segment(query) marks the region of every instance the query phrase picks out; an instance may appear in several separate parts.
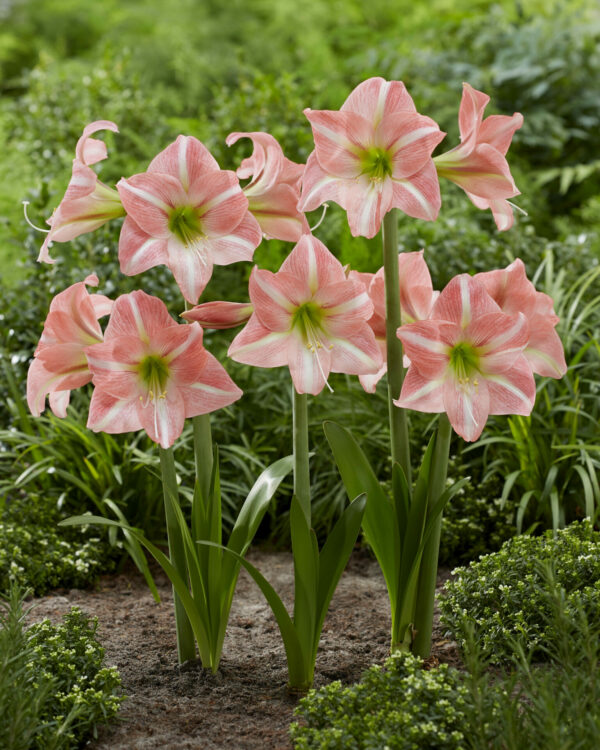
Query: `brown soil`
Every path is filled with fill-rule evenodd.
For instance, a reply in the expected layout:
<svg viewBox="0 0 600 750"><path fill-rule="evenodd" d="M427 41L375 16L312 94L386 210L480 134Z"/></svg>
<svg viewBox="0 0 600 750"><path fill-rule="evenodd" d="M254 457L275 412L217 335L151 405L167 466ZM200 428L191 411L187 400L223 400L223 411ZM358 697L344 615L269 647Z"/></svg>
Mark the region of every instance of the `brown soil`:
<svg viewBox="0 0 600 750"><path fill-rule="evenodd" d="M159 571L156 576L162 602L157 606L136 570L127 574L103 578L97 591L66 590L39 599L32 615L33 621L48 617L56 622L72 605L99 619L98 637L106 650L106 663L118 667L127 699L120 710L120 720L100 730L99 738L88 745L91 750L136 749L193 750L289 750L288 728L297 699L288 695L285 653L275 620L253 580L242 570L235 596L221 663L217 675L205 672L198 663L178 667L170 583ZM324 626L316 667L316 688L337 679L347 684L358 680L364 670L374 663L381 663L388 656L390 619L386 591L378 565L364 552L356 552L341 579ZM253 551L249 557L289 604L292 596L293 577L290 553ZM433 639L433 655L443 662L458 662L456 644L445 639L436 614ZM438 584L449 575L441 573Z"/></svg>

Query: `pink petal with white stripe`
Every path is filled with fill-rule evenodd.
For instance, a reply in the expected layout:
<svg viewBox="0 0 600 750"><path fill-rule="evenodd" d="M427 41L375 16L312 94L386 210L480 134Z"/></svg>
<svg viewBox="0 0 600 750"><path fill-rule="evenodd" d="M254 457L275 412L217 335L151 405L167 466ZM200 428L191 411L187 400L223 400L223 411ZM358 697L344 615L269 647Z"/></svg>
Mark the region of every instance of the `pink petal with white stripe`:
<svg viewBox="0 0 600 750"><path fill-rule="evenodd" d="M226 407L240 398L244 394L236 385L216 358L207 352L200 375L200 380L187 386L181 386L180 391L184 401L186 414L190 417L208 413Z"/></svg>
<svg viewBox="0 0 600 750"><path fill-rule="evenodd" d="M235 172L220 170L201 177L191 184L188 197L182 205L190 204L197 207L203 233L211 237L229 235L240 223L248 210L248 201L241 190Z"/></svg>
<svg viewBox="0 0 600 750"><path fill-rule="evenodd" d="M118 253L121 272L127 275L136 275L158 265L168 264L168 240L153 237L142 230L129 215L123 223L119 239Z"/></svg>
<svg viewBox="0 0 600 750"><path fill-rule="evenodd" d="M377 234L384 216L393 206L395 195L395 183L388 179L379 182L370 180L367 176L363 175L352 181L346 180L343 185L341 195L342 199L341 204L347 211L349 225L353 236L362 236L370 238Z"/></svg>
<svg viewBox="0 0 600 750"><path fill-rule="evenodd" d="M248 198L248 208L259 223L262 232L267 239L274 238L288 241L297 242L303 234L310 231L309 225L303 213L297 210L299 191L286 184L279 184L258 197L245 193Z"/></svg>
<svg viewBox="0 0 600 750"><path fill-rule="evenodd" d="M113 434L136 431L142 428L142 424L137 412L137 405L134 399L123 401L95 387L91 398L88 416L87 427L95 432L100 431Z"/></svg>
<svg viewBox="0 0 600 750"><path fill-rule="evenodd" d="M185 406L183 397L178 388L173 387L168 390L166 397L162 399L158 399L153 403L145 403L137 399L136 404L136 411L142 427L153 441L161 445L164 449L169 448L182 433L185 421Z"/></svg>
<svg viewBox="0 0 600 750"><path fill-rule="evenodd" d="M108 130L118 133L119 131L117 126L114 122L106 120L100 120L91 123L86 126L76 146L76 159L85 165L90 165L99 162L107 157L107 150L104 142L90 138L92 134L100 130Z"/></svg>
<svg viewBox="0 0 600 750"><path fill-rule="evenodd" d="M172 235L169 227L169 216L173 208L177 206L186 206L189 202L186 193L178 180L172 176L154 173L143 173L134 175L127 179L122 178L117 185L120 197L127 213L143 231L156 238L167 239Z"/></svg>
<svg viewBox="0 0 600 750"><path fill-rule="evenodd" d="M412 367L418 369L421 374L430 378L436 378L441 377L447 366L451 345L460 337L461 329L455 324L437 320L429 320L403 325L397 329L397 336L402 342L406 356L410 359Z"/></svg>
<svg viewBox="0 0 600 750"><path fill-rule="evenodd" d="M358 176L361 171L361 153L372 143L373 127L364 117L351 112L305 109L304 114L311 123L315 145L315 151L320 165L324 170L337 177L350 178Z"/></svg>
<svg viewBox="0 0 600 750"><path fill-rule="evenodd" d="M342 265L332 254L322 242L312 235L303 235L290 254L281 265L280 270L306 280L309 288L313 294L321 287L340 282L347 279Z"/></svg>
<svg viewBox="0 0 600 750"><path fill-rule="evenodd" d="M182 294L186 300L195 305L211 278L213 270L213 260L211 250L212 242L207 239L198 239L192 244L185 244L175 236L171 236L167 242L168 256L168 265Z"/></svg>
<svg viewBox="0 0 600 750"><path fill-rule="evenodd" d="M413 175L408 179L392 181L393 189L392 207L398 208L408 215L417 218L433 222L437 217L441 204L441 198L437 173L434 163L430 160L419 172Z"/></svg>
<svg viewBox="0 0 600 750"><path fill-rule="evenodd" d="M218 265L226 265L236 262L252 260L255 250L262 241L262 231L257 221L247 210L241 221L229 234L219 237L210 237L207 245L210 249L210 253L214 263Z"/></svg>
<svg viewBox="0 0 600 750"><path fill-rule="evenodd" d="M392 179L405 179L418 172L429 162L433 150L445 136L435 121L425 116L414 114L398 118L390 117L383 120L378 127L375 133L375 143L391 155Z"/></svg>
<svg viewBox="0 0 600 750"><path fill-rule="evenodd" d="M482 380L476 385L464 385L458 382L453 378L449 378L444 381L443 392L444 409L453 428L465 441L472 442L480 437L490 412L490 396L487 381Z"/></svg>
<svg viewBox="0 0 600 750"><path fill-rule="evenodd" d="M464 329L471 323L472 319L493 312L500 312L500 308L488 294L483 283L467 274L462 274L453 278L444 289L436 301L431 312L431 318L437 320L443 320L452 322Z"/></svg>
<svg viewBox="0 0 600 750"><path fill-rule="evenodd" d="M400 112L415 113L416 109L414 103L405 86L401 81L387 81L380 77L372 77L359 84L351 93L342 106L340 110L357 113L377 125L384 117Z"/></svg>
<svg viewBox="0 0 600 750"><path fill-rule="evenodd" d="M147 171L151 173L158 173L167 174L177 179L185 190L193 183L207 172L219 170L219 165L206 147L195 137L179 135L174 143L168 146L153 159L148 167Z"/></svg>
<svg viewBox="0 0 600 750"><path fill-rule="evenodd" d="M248 321L254 309L252 303L240 303L224 301L215 301L197 305L191 309L182 313L180 316L189 321L197 321L203 328L210 329L229 329L245 323Z"/></svg>
<svg viewBox="0 0 600 750"><path fill-rule="evenodd" d="M252 272L249 283L249 295L257 317L263 326L272 331L289 331L293 315L297 308L311 297L311 293L305 281L290 273L281 270L276 274L266 270L261 270L255 267Z"/></svg>
<svg viewBox="0 0 600 750"><path fill-rule="evenodd" d="M344 181L327 172L320 166L315 151L313 151L308 158L306 168L302 177L302 192L298 207L302 211L312 211L327 201L331 200L341 205L341 194Z"/></svg>
<svg viewBox="0 0 600 750"><path fill-rule="evenodd" d="M505 155L510 145L515 132L522 127L524 119L522 114L515 112L512 116L498 115L492 115L485 119L480 128L478 140L483 143L486 143L498 150L503 155Z"/></svg>
<svg viewBox="0 0 600 750"><path fill-rule="evenodd" d="M323 309L329 326L337 321L351 324L356 321L364 322L370 318L373 312L373 304L363 284L349 279L341 282L322 287L312 296L312 301Z"/></svg>
<svg viewBox="0 0 600 750"><path fill-rule="evenodd" d="M332 355L328 348L324 347L313 351L309 350L300 337L292 336L289 341L288 356L288 363L294 387L299 394L307 393L313 395L318 395L326 384L331 368Z"/></svg>
<svg viewBox="0 0 600 750"><path fill-rule="evenodd" d="M367 323L361 322L340 330L333 325L328 326L331 360L331 371L358 375L365 374L376 374L382 365L382 361L380 348L375 340L373 333ZM336 337L338 331L340 335Z"/></svg>
<svg viewBox="0 0 600 750"><path fill-rule="evenodd" d="M530 364L523 355L516 359L512 368L505 372L486 376L486 381L488 385L490 403L489 414L518 414L528 416L533 409L536 393L535 384Z"/></svg>
<svg viewBox="0 0 600 750"><path fill-rule="evenodd" d="M229 347L228 354L234 360L246 364L263 367L276 367L288 364L288 345L289 337L287 333L273 332L261 324L257 316L254 313L244 328L234 339Z"/></svg>
<svg viewBox="0 0 600 750"><path fill-rule="evenodd" d="M105 342L118 336L136 336L147 342L154 334L166 327L178 325L169 314L163 301L140 290L136 290L130 294L122 295L115 301L112 314L105 332Z"/></svg>
<svg viewBox="0 0 600 750"><path fill-rule="evenodd" d="M530 320L530 335L527 347L523 352L534 372L542 376L560 378L566 373L567 369L563 346L560 338L554 328L554 323L541 315L534 315Z"/></svg>
<svg viewBox="0 0 600 750"><path fill-rule="evenodd" d="M444 381L442 377L434 379L424 376L412 365L406 373L399 398L394 400L394 404L399 407L412 409L427 413L439 413L444 411L443 391Z"/></svg>

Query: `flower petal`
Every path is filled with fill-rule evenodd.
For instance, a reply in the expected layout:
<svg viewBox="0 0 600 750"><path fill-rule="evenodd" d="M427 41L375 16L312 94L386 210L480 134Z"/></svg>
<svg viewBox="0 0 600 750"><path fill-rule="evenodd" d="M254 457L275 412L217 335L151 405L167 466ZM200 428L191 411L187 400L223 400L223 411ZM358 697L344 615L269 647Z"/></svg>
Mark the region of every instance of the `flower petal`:
<svg viewBox="0 0 600 750"><path fill-rule="evenodd" d="M225 407L239 399L243 394L230 377L224 368L213 355L207 352L203 367L197 374L195 382L186 387L181 387L180 391L184 400L185 412L188 417L209 413Z"/></svg>
<svg viewBox="0 0 600 750"><path fill-rule="evenodd" d="M341 200L342 188L346 181L330 174L323 170L318 161L315 150L308 157L306 168L302 177L302 192L298 207L300 211L310 211L315 209L327 201L330 200L342 205Z"/></svg>
<svg viewBox="0 0 600 750"><path fill-rule="evenodd" d="M434 163L430 159L421 170L409 178L400 180L393 180L393 197L391 207L397 207L409 216L433 222L437 217L441 204L441 198L437 173Z"/></svg>
<svg viewBox="0 0 600 750"><path fill-rule="evenodd" d="M214 301L197 305L181 314L181 317L189 321L197 321L204 329L228 329L246 323L249 319L254 309L252 303L241 303L222 301Z"/></svg>
<svg viewBox="0 0 600 750"><path fill-rule="evenodd" d="M262 367L276 367L288 364L288 344L290 333L272 332L261 324L257 316L254 313L244 328L234 339L229 347L228 354L233 360L247 364Z"/></svg>
<svg viewBox="0 0 600 750"><path fill-rule="evenodd" d="M115 397L98 388L94 388L90 404L87 427L95 432L101 431L106 433L115 434L132 431L137 431L143 427L137 414L136 399L123 400Z"/></svg>
<svg viewBox="0 0 600 750"><path fill-rule="evenodd" d="M207 239L199 239L187 245L173 235L168 241L167 247L168 253L168 265L185 299L192 304L196 304L203 291L210 280L213 270L212 245L211 241Z"/></svg>
<svg viewBox="0 0 600 750"><path fill-rule="evenodd" d="M472 320L487 313L500 312L500 308L488 294L482 282L466 274L460 274L452 279L443 290L435 303L431 312L430 318L436 320L443 320L455 323L464 329L470 324Z"/></svg>
<svg viewBox="0 0 600 750"><path fill-rule="evenodd" d="M529 415L533 409L536 394L535 383L530 365L525 357L521 356L516 361L513 367L509 371L491 375L486 373L486 380L489 390L490 414L514 414Z"/></svg>
<svg viewBox="0 0 600 750"><path fill-rule="evenodd" d="M168 264L168 239L153 237L142 230L129 215L123 223L119 239L118 256L122 273L129 275L136 275L158 265Z"/></svg>
<svg viewBox="0 0 600 750"><path fill-rule="evenodd" d="M199 218L201 222L202 232L211 238L230 234L242 221L248 209L248 201L241 189L235 173L231 171L220 170L202 176L192 183L189 190L189 203L197 208Z"/></svg>
<svg viewBox="0 0 600 750"><path fill-rule="evenodd" d="M303 213L297 210L298 198L298 191L286 184L279 184L257 197L245 192L248 199L248 208L257 220L264 235L268 238L274 238L286 241L297 242L303 234L310 231L306 218Z"/></svg>
<svg viewBox="0 0 600 750"><path fill-rule="evenodd" d="M206 147L195 137L179 135L176 140L156 156L149 165L147 171L151 173L158 173L167 174L178 180L186 191L189 186L208 172L219 170L219 165Z"/></svg>
<svg viewBox="0 0 600 750"><path fill-rule="evenodd" d="M117 185L120 197L127 213L143 231L152 236L158 238L166 239L172 235L169 227L169 216L173 208L177 206L185 206L189 204L189 199L178 179L167 174L151 173L144 173L134 175L127 179L122 178Z"/></svg>
<svg viewBox="0 0 600 750"><path fill-rule="evenodd" d="M308 393L314 395L319 394L325 385L331 369L331 352L327 347L313 349L309 349L298 336L292 335L289 340L288 363L294 387L299 394Z"/></svg>
<svg viewBox="0 0 600 750"><path fill-rule="evenodd" d="M340 110L352 112L360 115L372 123L375 128L383 118L398 112L415 113L416 109L413 101L408 93L404 84L400 81L387 81L380 77L373 77L364 81L353 90L342 106Z"/></svg>
<svg viewBox="0 0 600 750"><path fill-rule="evenodd" d="M363 175L354 180L346 180L343 185L342 199L341 203L346 208L348 216L348 222L353 236L363 236L369 238L373 237L379 230L384 216L389 210L393 204L396 183L387 178L381 181L370 180L367 176Z"/></svg>
<svg viewBox="0 0 600 750"><path fill-rule="evenodd" d="M255 250L262 241L262 231L257 221L247 210L242 220L229 234L219 237L211 237L208 241L213 262L218 265L226 265L236 262L252 260Z"/></svg>
<svg viewBox="0 0 600 750"><path fill-rule="evenodd" d="M342 337L335 337L332 332L328 336L331 354L331 371L352 374L376 374L382 366L382 357L380 348L375 339L373 332L365 322L352 324L352 333L348 332Z"/></svg>
<svg viewBox="0 0 600 750"><path fill-rule="evenodd" d="M443 139L445 135L434 120L423 115L407 113L401 117L395 116L384 118L378 127L375 136L375 141L378 146L388 152L391 158L392 179L405 179L418 172L426 165L434 149Z"/></svg>
<svg viewBox="0 0 600 750"><path fill-rule="evenodd" d="M313 295L319 288L345 280L346 276L342 265L321 241L312 235L304 234L279 269L306 281Z"/></svg>
<svg viewBox="0 0 600 750"><path fill-rule="evenodd" d="M366 119L361 116L351 112L305 109L304 114L311 123L315 144L315 150L320 166L329 173L337 177L352 178L358 176L361 172L361 153L373 143L373 127Z"/></svg>
<svg viewBox="0 0 600 750"><path fill-rule="evenodd" d="M119 336L136 336L148 342L155 333L166 327L178 325L169 314L165 304L159 299L140 290L135 291L118 297L114 304L112 313L106 329L104 339L108 341Z"/></svg>
<svg viewBox="0 0 600 750"><path fill-rule="evenodd" d="M292 323L292 318L298 307L310 298L311 294L306 282L292 274L281 270L276 274L266 270L261 270L255 267L252 272L249 283L249 294L255 311L255 315L263 326L271 331L289 331Z"/></svg>
<svg viewBox="0 0 600 750"><path fill-rule="evenodd" d="M406 374L399 397L393 403L397 406L427 413L439 413L444 411L443 388L444 381L443 377L433 379L424 376L411 364Z"/></svg>
<svg viewBox="0 0 600 750"><path fill-rule="evenodd" d="M519 113L515 113L511 116L499 115L493 115L486 118L483 122L480 129L478 139L482 143L487 143L498 150L501 154L505 155L510 145L515 132L523 126L523 115Z"/></svg>
<svg viewBox="0 0 600 750"><path fill-rule="evenodd" d="M430 378L440 378L445 371L449 361L450 346L460 334L460 329L456 324L433 320L427 320L404 325L397 329L397 336L401 340L406 354L411 362L411 369L417 369L421 374Z"/></svg>
<svg viewBox="0 0 600 750"><path fill-rule="evenodd" d="M477 385L460 383L453 377L449 377L444 381L443 394L444 409L453 428L463 439L469 442L475 441L481 434L489 416L491 395L488 390L489 380L480 380Z"/></svg>
<svg viewBox="0 0 600 750"><path fill-rule="evenodd" d="M101 141L88 137L92 134L100 130L110 130L114 132L119 132L117 125L114 122L106 120L99 120L88 124L84 129L82 135L79 139L76 146L76 159L85 165L90 165L98 162L106 158L107 154L106 145Z"/></svg>

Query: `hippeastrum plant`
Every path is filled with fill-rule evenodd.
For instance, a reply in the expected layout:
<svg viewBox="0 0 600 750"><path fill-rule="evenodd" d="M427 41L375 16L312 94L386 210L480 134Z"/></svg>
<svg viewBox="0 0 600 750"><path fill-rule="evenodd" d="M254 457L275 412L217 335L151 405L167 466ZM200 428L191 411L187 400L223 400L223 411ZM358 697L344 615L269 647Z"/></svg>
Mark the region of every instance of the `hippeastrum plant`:
<svg viewBox="0 0 600 750"><path fill-rule="evenodd" d="M286 241L297 242L303 234L310 231L305 215L297 208L300 195L300 184L305 165L296 163L286 158L277 140L267 132L254 132L250 133L234 132L227 137L226 142L229 147L242 138L252 139L254 150L250 157L244 160L235 172L240 179L252 178L242 189L248 201L248 209L258 222L266 239L274 238Z"/></svg>
<svg viewBox="0 0 600 750"><path fill-rule="evenodd" d="M222 543L221 506L217 452L212 443L209 413L231 404L243 394L219 363L204 347L200 324L182 325L172 319L162 301L139 290L118 298L114 303L102 295L89 295L84 285L98 285L97 276L93 275L55 296L28 377L28 403L33 414L42 413L48 393L54 414L65 417L71 389L94 382L87 427L99 432L120 433L143 429L159 447L169 550L168 556L144 537L142 532L129 526L119 507L108 497L100 507L111 511L119 520L87 515L65 520L66 525L97 523L124 530L126 548L159 598L141 547L145 546L163 568L173 584L179 662L196 658L196 643L204 666L217 671L240 564L234 555L244 555L277 488L292 466L292 457L280 459L260 475L243 504L226 547L231 554L197 545L202 540L218 545ZM117 131L115 124L100 120L86 127L77 147L71 182L61 205L54 214L39 260L51 261L46 250L51 240L63 241L99 226L110 217L127 215L121 231L119 255L123 272L137 274L161 262L171 267L187 301L195 302L210 278L213 265L250 259L261 238L261 227L248 210L248 203L233 172L222 171L203 144L192 137L181 136L152 161L147 172L119 182L117 192L100 183L88 165L106 157L105 144L89 136L102 127ZM181 510L173 447L189 416L193 422L196 477L189 526ZM110 318L104 334L97 320L110 312ZM105 210L108 203L119 210Z"/></svg>
<svg viewBox="0 0 600 750"><path fill-rule="evenodd" d="M530 321L536 318L547 332L556 322L540 297L533 298L523 285L510 304L492 299L484 281L455 280L437 301L423 260L398 254L396 210L424 220L435 220L441 203L438 175L460 184L477 207L491 208L500 230L512 225L512 206L507 199L518 194L505 157L513 135L522 123L522 115L482 117L489 97L465 84L459 117L461 145L444 155L433 157L431 153L444 136L433 120L418 114L402 82L371 78L356 87L339 112L306 110L316 142L303 176L301 209L311 211L331 199L346 209L352 234L372 237L382 227L384 268L374 277L357 273L374 303L374 314L369 322L381 345L385 336L385 366L379 373L361 376L364 387L369 391L387 368L392 470L391 498L381 486L365 456L348 431L332 422L324 427L350 499L365 491L368 496L362 529L381 566L386 581L392 612L392 648L411 648L423 657L429 654L442 510L463 482L446 487L446 471L452 426L468 440L478 437L489 413L530 413L535 393L532 370L525 351L540 350L539 338L530 343ZM413 486L406 412L406 407L443 412ZM554 338L549 353L557 376L563 368ZM487 285L500 291L506 277L488 276ZM505 339L484 328L494 319ZM462 317L457 318L456 290L462 292ZM473 294L473 320L466 307ZM411 271L403 279L402 268L412 265ZM404 364L410 365L405 382Z"/></svg>
<svg viewBox="0 0 600 750"><path fill-rule="evenodd" d="M225 265L240 261L250 261L262 238L261 228L248 209L248 201L240 187L235 173L221 169L206 147L194 137L180 135L177 140L154 158L145 172L119 181L117 187L127 214L119 239L119 258L122 271L128 275L135 275L161 263L169 267L185 299L195 305L211 277L214 265Z"/></svg>
<svg viewBox="0 0 600 750"><path fill-rule="evenodd" d="M294 608L291 617L275 590L256 568L247 561L237 557L261 589L276 618L286 650L290 690L302 692L312 686L317 651L324 620L333 594L357 538L365 505L365 494L357 493L343 513L320 551L311 521L307 394L318 395L325 388L330 371L357 374L377 371L381 364L381 356L372 331L367 322L372 315L373 306L362 283L348 279L341 264L320 241L310 235L304 234L276 274L254 268L250 279L249 292L253 312L246 326L233 340L228 353L234 360L262 367L289 366L293 384L293 421L294 495L292 499L290 518L295 587Z"/></svg>
<svg viewBox="0 0 600 750"><path fill-rule="evenodd" d="M38 262L55 263L49 254L49 248L52 242L66 242L80 235L98 228L111 219L124 216L125 212L117 191L99 181L91 166L107 157L106 145L101 141L89 136L100 130L110 130L118 133L118 127L112 121L100 120L91 123L85 127L76 147L76 155L73 161L72 174L67 190L61 202L47 222L52 229L44 230L47 234L38 257Z"/></svg>

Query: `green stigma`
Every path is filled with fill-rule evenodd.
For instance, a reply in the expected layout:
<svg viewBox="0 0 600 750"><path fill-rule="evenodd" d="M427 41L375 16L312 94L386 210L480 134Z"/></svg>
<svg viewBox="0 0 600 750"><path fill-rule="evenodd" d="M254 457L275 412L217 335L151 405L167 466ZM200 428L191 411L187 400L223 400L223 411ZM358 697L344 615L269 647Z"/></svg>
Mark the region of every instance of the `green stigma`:
<svg viewBox="0 0 600 750"><path fill-rule="evenodd" d="M324 332L322 326L324 316L322 308L313 302L306 302L298 307L294 313L292 319L292 327L297 327L308 349L314 351L323 347L321 340L321 336Z"/></svg>
<svg viewBox="0 0 600 750"><path fill-rule="evenodd" d="M191 206L181 206L173 209L169 217L168 224L169 230L181 240L184 244L188 244L193 239L202 234L201 227L201 223L195 208Z"/></svg>
<svg viewBox="0 0 600 750"><path fill-rule="evenodd" d="M480 358L475 347L467 342L463 341L456 344L450 351L450 366L456 375L459 382L468 382L472 375L479 372L479 362Z"/></svg>
<svg viewBox="0 0 600 750"><path fill-rule="evenodd" d="M391 158L388 152L383 149L376 147L372 147L363 152L361 156L362 174L366 175L373 181L381 181L392 174L392 165Z"/></svg>
<svg viewBox="0 0 600 750"><path fill-rule="evenodd" d="M163 357L155 355L148 355L139 363L138 370L141 379L148 388L150 399L157 397L164 393L165 387L169 377L169 368Z"/></svg>

